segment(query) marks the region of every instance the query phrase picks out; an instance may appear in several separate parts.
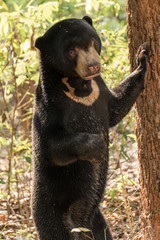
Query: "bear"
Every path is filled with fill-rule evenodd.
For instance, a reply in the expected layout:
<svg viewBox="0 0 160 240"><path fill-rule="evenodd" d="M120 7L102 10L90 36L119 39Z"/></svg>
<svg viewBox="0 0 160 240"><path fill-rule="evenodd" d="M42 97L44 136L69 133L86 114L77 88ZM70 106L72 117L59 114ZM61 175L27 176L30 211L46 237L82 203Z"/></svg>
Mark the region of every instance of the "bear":
<svg viewBox="0 0 160 240"><path fill-rule="evenodd" d="M38 235L39 240L87 240L88 238L98 240L109 240L113 239L111 233L103 216L99 208L105 188L107 178L108 162L109 128L115 126L129 111L144 88L144 79L147 68L147 48L145 44L141 45L137 53L138 65L136 69L129 76L113 89L109 89L100 75L101 71L100 53L101 51L101 41L99 36L93 26L92 20L89 16L85 16L81 19L74 18L62 20L54 25L42 36L35 41L35 47L39 50L40 73L39 82L36 91L35 96L33 120L33 171L32 212ZM76 228L83 228L88 229L88 232L79 231L72 231Z"/></svg>

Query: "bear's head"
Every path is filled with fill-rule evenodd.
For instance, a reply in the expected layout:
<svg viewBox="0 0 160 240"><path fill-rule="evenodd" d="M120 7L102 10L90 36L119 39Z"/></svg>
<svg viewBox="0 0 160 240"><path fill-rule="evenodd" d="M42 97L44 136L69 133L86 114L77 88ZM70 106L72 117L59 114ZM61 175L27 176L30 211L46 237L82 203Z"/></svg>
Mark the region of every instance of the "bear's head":
<svg viewBox="0 0 160 240"><path fill-rule="evenodd" d="M68 19L57 23L48 30L43 36L38 38L35 43L36 48L40 49L40 55L42 66L45 65L45 68L56 71L65 77L79 77L83 79L88 80L99 75L101 69L100 58L101 45L101 41L97 33L92 24L92 19L86 15L83 19Z"/></svg>

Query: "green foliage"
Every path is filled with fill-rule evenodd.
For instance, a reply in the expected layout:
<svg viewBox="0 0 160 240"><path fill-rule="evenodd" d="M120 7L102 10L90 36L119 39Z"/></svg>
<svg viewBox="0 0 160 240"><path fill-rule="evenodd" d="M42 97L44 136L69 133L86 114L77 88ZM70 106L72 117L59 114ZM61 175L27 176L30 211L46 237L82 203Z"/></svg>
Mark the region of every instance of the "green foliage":
<svg viewBox="0 0 160 240"><path fill-rule="evenodd" d="M62 19L71 17L81 18L85 15L90 15L93 19L94 25L102 39L102 50L101 59L103 68L102 75L108 86L112 88L120 82L129 72L129 63L127 57L127 42L126 25L125 0L112 0L114 1L98 0L87 1L81 0L61 0L57 1L33 0L29 1L23 0L8 0L4 1L0 0L0 60L0 111L1 115L0 128L0 158L7 161L7 168L0 176L0 190L5 184L7 188L7 194L2 193L1 196L8 199L14 198L18 200L20 205L20 200L23 196L22 187L26 187L30 193L30 182L25 183L25 175L30 176L32 152L31 151L31 130L32 109L35 87L38 81L39 76L38 67L38 55L33 43L37 37L42 35L52 24ZM132 129L135 125L134 112L132 112L117 126L117 132L119 135L120 156L124 159L129 161L128 148L126 142L130 142L132 147L135 141L135 136ZM116 151L113 133L110 137L111 141L110 147L112 156ZM113 192L112 199L115 196Z"/></svg>

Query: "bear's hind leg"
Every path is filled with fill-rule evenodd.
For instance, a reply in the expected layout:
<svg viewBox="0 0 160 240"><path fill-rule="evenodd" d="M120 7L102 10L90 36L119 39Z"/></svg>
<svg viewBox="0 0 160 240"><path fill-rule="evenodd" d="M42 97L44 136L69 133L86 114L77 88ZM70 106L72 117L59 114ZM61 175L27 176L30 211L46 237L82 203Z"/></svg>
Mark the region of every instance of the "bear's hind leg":
<svg viewBox="0 0 160 240"><path fill-rule="evenodd" d="M39 204L35 204L33 208L33 215L36 226L38 237L39 240L71 240L69 233L66 228L63 222L63 211L60 210L62 209L55 208L53 207L54 203L48 202L47 201L42 202Z"/></svg>
<svg viewBox="0 0 160 240"><path fill-rule="evenodd" d="M108 228L104 218L102 214L98 208L95 212L92 222L93 235L94 235L95 240L103 240L108 239L106 240L111 240L113 239L110 232L109 228Z"/></svg>

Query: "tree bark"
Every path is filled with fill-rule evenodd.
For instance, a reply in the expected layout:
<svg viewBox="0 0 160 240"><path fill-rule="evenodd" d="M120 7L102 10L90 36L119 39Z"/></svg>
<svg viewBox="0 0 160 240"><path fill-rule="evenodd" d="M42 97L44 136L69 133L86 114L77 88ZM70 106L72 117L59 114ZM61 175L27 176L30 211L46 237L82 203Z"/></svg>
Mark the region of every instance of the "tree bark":
<svg viewBox="0 0 160 240"><path fill-rule="evenodd" d="M147 42L150 49L150 56L148 66L148 68L145 79L145 89L136 102L137 122L137 132L136 130L138 145L138 153L140 173L141 203L141 219L140 217L142 233L140 239L147 240L160 240L160 0L127 0L127 12L128 32L129 54L132 72L135 67L135 55L138 48L143 42Z"/></svg>

